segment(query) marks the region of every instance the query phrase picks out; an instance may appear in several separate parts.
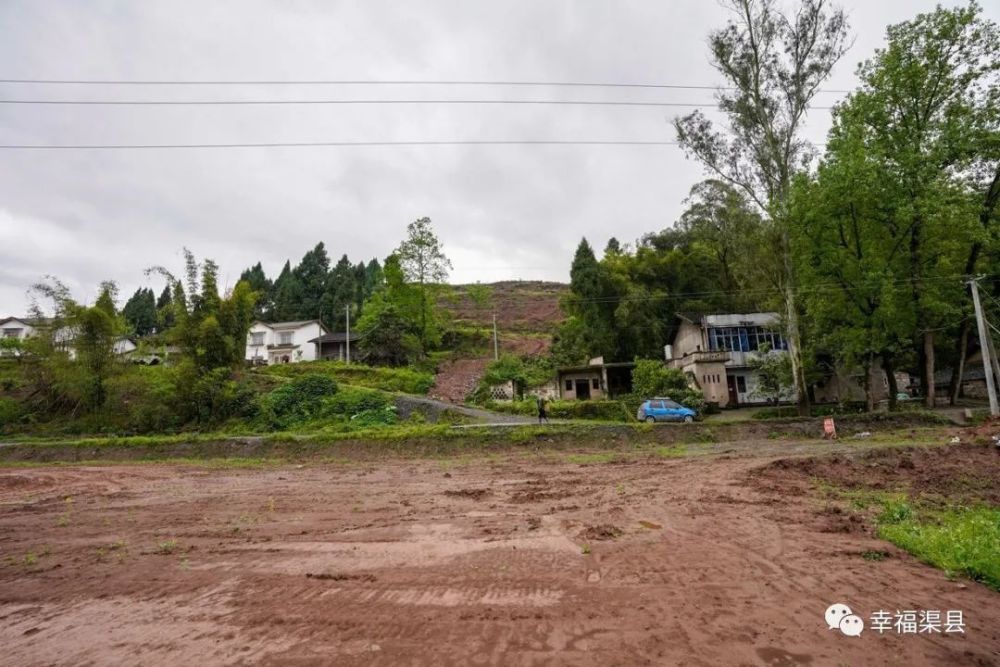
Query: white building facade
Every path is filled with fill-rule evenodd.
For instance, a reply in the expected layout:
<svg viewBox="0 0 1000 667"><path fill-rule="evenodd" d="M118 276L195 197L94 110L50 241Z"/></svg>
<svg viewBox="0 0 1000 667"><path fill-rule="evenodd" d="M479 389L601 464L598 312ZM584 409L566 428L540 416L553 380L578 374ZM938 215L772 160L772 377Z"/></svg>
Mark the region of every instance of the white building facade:
<svg viewBox="0 0 1000 667"><path fill-rule="evenodd" d="M29 322L23 318L7 317L0 320L0 337L7 339L14 339L21 342L33 335L35 331L35 327ZM16 356L21 353L17 349L6 350L0 347L0 355Z"/></svg>
<svg viewBox="0 0 1000 667"><path fill-rule="evenodd" d="M766 350L769 355L787 355L787 344L778 327L780 323L777 313L744 313L740 314L714 314L697 318L680 316L680 324L672 346L667 346L667 364L682 370L704 394L706 400L722 407L736 407L740 405L765 403L768 399L759 389L756 374L749 365L749 361ZM788 391L780 398L784 401L795 400L794 392Z"/></svg>
<svg viewBox="0 0 1000 667"><path fill-rule="evenodd" d="M245 359L257 364L293 363L318 360L317 345L314 340L328 333L326 329L319 320L268 323L259 321L253 323L248 333Z"/></svg>

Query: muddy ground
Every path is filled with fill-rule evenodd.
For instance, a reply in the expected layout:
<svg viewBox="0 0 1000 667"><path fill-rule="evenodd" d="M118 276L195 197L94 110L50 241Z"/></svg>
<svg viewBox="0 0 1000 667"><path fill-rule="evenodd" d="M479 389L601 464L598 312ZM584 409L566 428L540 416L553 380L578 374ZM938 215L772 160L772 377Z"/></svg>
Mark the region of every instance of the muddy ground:
<svg viewBox="0 0 1000 667"><path fill-rule="evenodd" d="M972 581L954 581L861 530L843 532L825 524L823 501L810 491L810 479L838 469L840 482L866 483L878 454L843 454L836 461L777 463L783 452L814 452L841 445L746 442L717 455L610 462L598 457L509 455L457 460L263 466L248 469L156 464L0 469L0 663L15 665L76 664L406 664L743 665L1000 664L1000 595ZM845 602L864 617L879 609L961 609L965 615L967 634L905 636L868 632L855 639L827 629L822 612L833 602ZM953 477L996 475L1000 460L991 450L939 449L908 454L910 482L949 463ZM886 560L868 562L861 554L875 549L889 552ZM892 452L878 478L900 468Z"/></svg>

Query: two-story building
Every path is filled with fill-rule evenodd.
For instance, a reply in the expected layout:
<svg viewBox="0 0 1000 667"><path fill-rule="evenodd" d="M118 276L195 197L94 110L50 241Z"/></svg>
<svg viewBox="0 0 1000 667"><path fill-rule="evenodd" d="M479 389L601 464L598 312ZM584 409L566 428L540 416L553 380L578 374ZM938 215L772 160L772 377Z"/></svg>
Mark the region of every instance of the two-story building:
<svg viewBox="0 0 1000 667"><path fill-rule="evenodd" d="M7 317L0 320L0 337L7 339L14 339L18 341L23 341L33 335L35 331L35 325L25 318ZM16 349L7 350L0 347L0 356L5 354L15 356L19 354Z"/></svg>
<svg viewBox="0 0 1000 667"><path fill-rule="evenodd" d="M319 320L280 322L270 323L259 321L254 322L248 333L245 357L247 361L258 364L294 363L304 361L312 361L318 359L318 345L313 341L329 332Z"/></svg>
<svg viewBox="0 0 1000 667"><path fill-rule="evenodd" d="M746 313L742 314L719 314L700 316L678 315L678 328L672 344L665 347L665 352L668 365L681 370L689 377L693 385L702 391L707 402L716 403L721 407L734 407L745 404L763 403L767 399L759 393L756 375L748 362L763 350L769 350L768 354L787 354L787 343L778 329L779 319L777 313ZM789 394L783 400L793 400L795 395Z"/></svg>

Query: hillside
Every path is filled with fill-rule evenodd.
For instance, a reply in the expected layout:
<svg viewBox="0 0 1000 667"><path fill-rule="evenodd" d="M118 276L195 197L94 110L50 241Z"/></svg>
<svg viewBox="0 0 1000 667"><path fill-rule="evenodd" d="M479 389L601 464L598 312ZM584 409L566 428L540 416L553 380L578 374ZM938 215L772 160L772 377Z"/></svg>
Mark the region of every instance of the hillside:
<svg viewBox="0 0 1000 667"><path fill-rule="evenodd" d="M451 286L450 292L438 302L460 325L492 327L492 315L496 312L498 325L502 331L532 334L551 334L564 317L559 307L560 298L569 291L569 285L561 283L534 281L507 281L494 283Z"/></svg>
<svg viewBox="0 0 1000 667"><path fill-rule="evenodd" d="M465 350L457 352L449 359L440 364L431 395L455 403L461 403L476 386L493 355L491 333L494 313L496 313L500 351L519 355L540 356L548 352L553 334L564 317L559 305L560 300L569 290L568 284L537 281L506 281L494 283L451 286L449 292L439 300L439 307L451 317L457 327L479 330L488 337Z"/></svg>

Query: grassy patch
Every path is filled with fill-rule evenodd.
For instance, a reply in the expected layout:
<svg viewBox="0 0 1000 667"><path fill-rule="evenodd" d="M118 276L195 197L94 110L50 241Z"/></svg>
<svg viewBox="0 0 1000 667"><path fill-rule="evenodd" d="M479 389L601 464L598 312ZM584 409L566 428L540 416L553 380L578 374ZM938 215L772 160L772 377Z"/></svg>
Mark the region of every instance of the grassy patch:
<svg viewBox="0 0 1000 667"><path fill-rule="evenodd" d="M289 378L312 374L324 375L342 383L393 392L401 392L413 394L426 394L433 385L434 378L432 373L408 368L373 367L364 365L330 361L317 361L291 364L277 364L261 368L254 371L256 373Z"/></svg>
<svg viewBox="0 0 1000 667"><path fill-rule="evenodd" d="M887 504L879 518L878 536L906 550L922 561L944 570L950 574L961 574L1000 591L1000 509L987 507L957 508L941 511L928 510L924 511L915 510L906 503Z"/></svg>
<svg viewBox="0 0 1000 667"><path fill-rule="evenodd" d="M156 549L156 553L163 555L169 555L175 552L178 547L177 541L173 539L159 542Z"/></svg>

